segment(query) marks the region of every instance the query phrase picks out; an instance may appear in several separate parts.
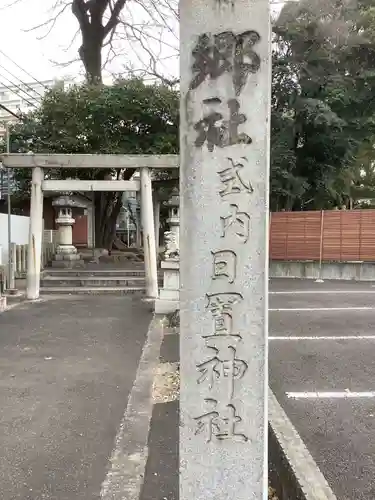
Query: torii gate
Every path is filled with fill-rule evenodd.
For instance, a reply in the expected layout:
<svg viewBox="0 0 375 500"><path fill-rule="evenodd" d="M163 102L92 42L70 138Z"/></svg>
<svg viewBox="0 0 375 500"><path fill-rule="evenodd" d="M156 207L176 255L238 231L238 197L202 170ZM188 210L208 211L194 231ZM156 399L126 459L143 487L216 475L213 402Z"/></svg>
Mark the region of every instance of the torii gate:
<svg viewBox="0 0 375 500"><path fill-rule="evenodd" d="M154 168L163 169L178 168L179 160L177 155L162 155L78 154L4 154L0 156L3 166L10 168L32 168L29 238L29 247L27 267L27 280L26 295L28 299L39 299L40 283L42 239L43 225L43 191L141 191L141 219L143 230L143 241L146 283L146 293L149 298L154 299L158 298L158 291L156 249L154 224L151 175L150 169ZM140 169L140 181L108 180L50 180L44 179L44 169L59 169L57 168L86 169Z"/></svg>

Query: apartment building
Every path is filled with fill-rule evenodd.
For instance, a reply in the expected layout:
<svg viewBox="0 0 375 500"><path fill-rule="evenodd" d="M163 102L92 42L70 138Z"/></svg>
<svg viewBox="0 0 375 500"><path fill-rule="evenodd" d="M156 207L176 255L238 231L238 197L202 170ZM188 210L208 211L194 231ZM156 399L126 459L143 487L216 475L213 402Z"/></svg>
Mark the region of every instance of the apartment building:
<svg viewBox="0 0 375 500"><path fill-rule="evenodd" d="M59 81L52 79L51 80L37 81L26 83L20 81L13 85L0 85L0 102L6 109L0 107L0 138L4 138L6 130L5 123L17 122L17 118L7 111L8 110L16 114L25 113L34 109L39 105L43 96L48 89L60 83ZM8 188L8 176L4 169L0 169L0 201L6 199ZM14 189L13 175L10 172L10 184L11 190Z"/></svg>
<svg viewBox="0 0 375 500"><path fill-rule="evenodd" d="M18 82L14 85L0 86L0 104L1 104L15 114L26 113L38 106L46 90L58 84L58 80L46 80L38 82L36 81L28 83ZM0 137L5 136L5 123L9 122L13 122L18 119L4 109L0 107Z"/></svg>

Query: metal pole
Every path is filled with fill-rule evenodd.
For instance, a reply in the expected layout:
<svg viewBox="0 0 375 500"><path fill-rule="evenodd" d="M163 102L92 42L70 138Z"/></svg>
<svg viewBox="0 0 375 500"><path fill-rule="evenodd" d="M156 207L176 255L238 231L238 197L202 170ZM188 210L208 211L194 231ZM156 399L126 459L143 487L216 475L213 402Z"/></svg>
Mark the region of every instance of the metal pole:
<svg viewBox="0 0 375 500"><path fill-rule="evenodd" d="M129 213L127 208L126 214L126 218L127 234L127 246L128 248L130 247L130 243L129 226Z"/></svg>
<svg viewBox="0 0 375 500"><path fill-rule="evenodd" d="M7 202L8 218L7 216L8 224L8 289L15 289L14 276L12 270L12 250L11 245L12 241L11 222L11 192L10 185L11 179L10 170L11 169L7 168ZM9 154L10 152L10 140L9 123L6 123L5 127L6 129L6 153Z"/></svg>
<svg viewBox="0 0 375 500"><path fill-rule="evenodd" d="M322 278L322 260L323 244L323 240L324 220L324 210L321 211L320 231L320 241L319 260L319 276L317 280L315 282L319 283L323 283L324 281Z"/></svg>
<svg viewBox="0 0 375 500"><path fill-rule="evenodd" d="M91 198L92 202L91 209L91 222L92 240L92 256L94 260L95 258L95 230L94 211L94 194L93 185L91 185L91 194L92 194Z"/></svg>

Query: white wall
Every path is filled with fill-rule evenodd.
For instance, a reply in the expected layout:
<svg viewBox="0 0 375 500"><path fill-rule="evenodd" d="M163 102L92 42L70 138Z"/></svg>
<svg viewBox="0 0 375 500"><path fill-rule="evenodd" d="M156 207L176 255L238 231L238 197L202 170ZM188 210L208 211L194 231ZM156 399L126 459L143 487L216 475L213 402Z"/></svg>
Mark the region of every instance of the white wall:
<svg viewBox="0 0 375 500"><path fill-rule="evenodd" d="M21 216L11 215L11 237L12 243L21 244L23 245L28 243L29 227L29 217ZM0 264L7 264L8 254L8 214L0 214Z"/></svg>

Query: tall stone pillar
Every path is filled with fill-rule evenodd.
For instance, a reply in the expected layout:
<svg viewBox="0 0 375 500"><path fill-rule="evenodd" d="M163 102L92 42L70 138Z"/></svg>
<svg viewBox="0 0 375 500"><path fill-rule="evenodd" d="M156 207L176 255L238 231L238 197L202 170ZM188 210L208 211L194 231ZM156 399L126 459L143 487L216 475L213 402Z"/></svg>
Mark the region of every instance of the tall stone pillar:
<svg viewBox="0 0 375 500"><path fill-rule="evenodd" d="M155 236L153 210L151 173L149 167L142 167L140 170L141 192L141 216L143 236L143 243L145 270L146 288L147 299L156 299L158 295L157 264L156 257Z"/></svg>
<svg viewBox="0 0 375 500"><path fill-rule="evenodd" d="M42 184L44 176L43 169L39 167L33 167L32 172L31 190L30 213L29 238L27 262L26 297L32 300L39 298L40 286L41 258L42 254L43 226L43 195Z"/></svg>
<svg viewBox="0 0 375 500"><path fill-rule="evenodd" d="M268 213L270 93L270 14L268 0L180 0L181 52L181 142L180 192L181 196L180 297L180 372L181 380L180 413L180 500L265 500L267 496L267 407Z"/></svg>
<svg viewBox="0 0 375 500"><path fill-rule="evenodd" d="M155 242L156 254L157 260L159 255L160 237L160 200L159 200L157 192L154 191L153 196L153 206L154 220L155 238Z"/></svg>

